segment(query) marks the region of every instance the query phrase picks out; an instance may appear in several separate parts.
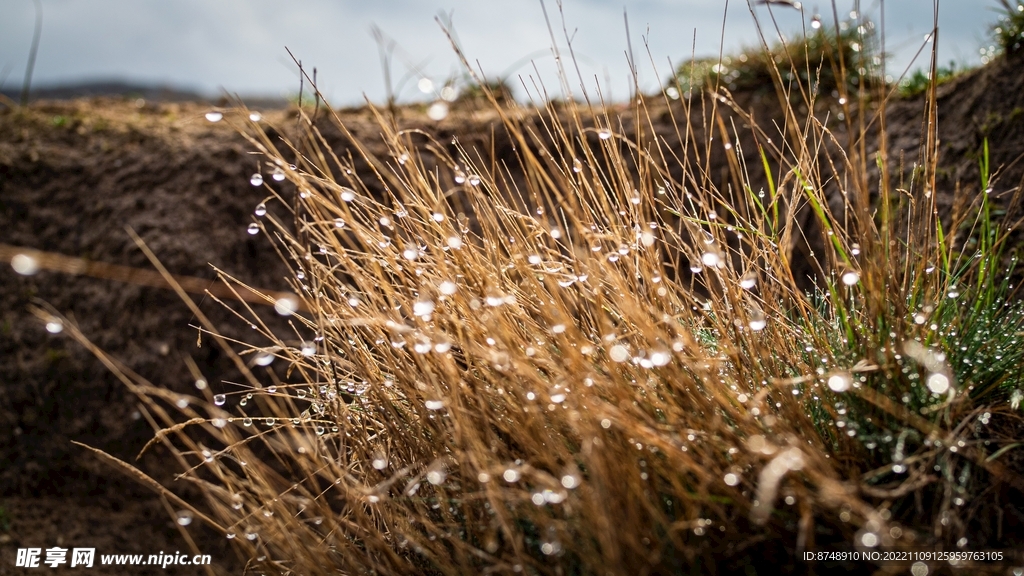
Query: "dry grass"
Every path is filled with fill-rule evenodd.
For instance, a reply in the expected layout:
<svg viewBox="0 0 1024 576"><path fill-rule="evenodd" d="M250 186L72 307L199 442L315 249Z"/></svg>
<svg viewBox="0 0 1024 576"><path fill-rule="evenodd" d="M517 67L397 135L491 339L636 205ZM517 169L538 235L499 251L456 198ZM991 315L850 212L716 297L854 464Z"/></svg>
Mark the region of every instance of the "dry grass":
<svg viewBox="0 0 1024 576"><path fill-rule="evenodd" d="M498 164L483 151L450 147L378 116L389 156L363 155L371 170L357 173L352 159L335 157L307 117L303 139L284 146L253 123L243 126L254 146L297 190L258 220L295 271L291 285L301 302L280 301L294 332L274 335L254 311L249 318L266 342L255 346L220 341L248 376L242 392L216 397L209 388L183 407L136 376L127 375L185 472L207 497L194 506L265 573L444 573L626 574L732 567L776 553L781 567L799 550L837 547L950 546L965 535L986 477L1021 486L1019 475L992 453L1005 445L995 429L977 425L1008 414L1006 371L975 387L951 348L965 329L966 310L1000 310L994 286L1003 234L989 225L986 198L963 202L943 227L936 209L934 133L929 138L906 192L895 191L896 172L885 155L867 156L869 89L846 95L850 141L837 142L821 119L787 107L785 128L752 125L758 148L727 153L757 160L766 172L752 175L736 160L727 185L703 172L712 149L740 139L724 128L714 141L698 141L687 109L675 139L655 139L648 97L634 100L629 134L607 109L570 100L535 112L494 102L502 126L516 146L518 165ZM808 295L792 272L794 248L805 238L815 249L818 292ZM816 95L793 74L784 82L778 65L771 68L780 91L813 112ZM704 117L719 121L729 100L695 95L685 106L706 106ZM969 237L981 242L982 257L963 253ZM809 209L816 225L804 230L797 221Z"/></svg>

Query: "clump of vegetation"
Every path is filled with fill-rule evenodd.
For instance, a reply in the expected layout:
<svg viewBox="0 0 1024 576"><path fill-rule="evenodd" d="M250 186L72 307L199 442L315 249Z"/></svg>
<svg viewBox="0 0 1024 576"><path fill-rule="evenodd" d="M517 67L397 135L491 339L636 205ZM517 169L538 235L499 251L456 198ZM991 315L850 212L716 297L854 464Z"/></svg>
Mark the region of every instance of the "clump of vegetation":
<svg viewBox="0 0 1024 576"><path fill-rule="evenodd" d="M1000 0L1003 9L998 22L993 28L996 41L1005 53L1012 55L1021 51L1024 46L1024 3L1020 0Z"/></svg>
<svg viewBox="0 0 1024 576"><path fill-rule="evenodd" d="M871 62L871 54L878 53L873 49L874 25L869 21L854 20L841 22L838 28L824 25L820 17L816 16L812 21L813 29L808 35L794 42L779 41L746 50L738 55L688 60L679 65L670 83L681 94L697 93L706 89L727 89L731 91L747 91L774 90L781 78L783 87L799 83L820 94L827 94L839 89L842 83L847 90L855 90L861 77L867 75L869 69L876 69L878 62Z"/></svg>
<svg viewBox="0 0 1024 576"><path fill-rule="evenodd" d="M902 97L911 97L921 95L932 85L931 74L919 68L914 70L909 77L905 77L899 84L899 92ZM934 85L940 85L951 80L966 70L958 66L955 61L950 61L949 66L937 66Z"/></svg>
<svg viewBox="0 0 1024 576"><path fill-rule="evenodd" d="M985 194L959 196L952 214L938 213L936 134L931 133L909 181L903 181L884 151L869 157L862 146L871 117L845 119L851 141L841 145L809 106L784 111L800 130L779 132L735 111L754 138L744 151L737 132L699 141L686 104L677 141L654 137L651 98L633 100L634 127L571 98L533 114L503 103L480 81L516 153L506 162L377 116L388 155L372 155L355 140L361 163L330 150L311 121L299 140L281 143L252 122L243 126L253 145L292 188L265 183L278 210L260 210L254 225L271 236L294 272L289 280L296 296L268 300L292 322L289 334L273 333L253 308L245 317L262 339L247 345L223 340L207 322L206 331L245 372L246 382L227 390L204 385L195 397L177 397L119 370L163 428L159 435L207 498L203 503L176 502L180 519L197 517L223 532L261 571L285 574L356 573L464 573L591 574L730 570L772 556L776 568L797 564L802 550L1006 547L991 507L1006 506L985 496L992 481L1023 488L1013 426L1020 416L1023 316L1008 280L1007 229L993 222L987 153L980 157ZM782 78L775 53L766 58L775 81L800 86L813 99L815 71L828 69L841 87L847 79L823 32L789 53L820 51L795 68L811 74ZM721 183L703 170L708 154L722 146L740 159ZM793 271L803 237L813 247L814 291ZM861 103L858 114L885 114Z"/></svg>

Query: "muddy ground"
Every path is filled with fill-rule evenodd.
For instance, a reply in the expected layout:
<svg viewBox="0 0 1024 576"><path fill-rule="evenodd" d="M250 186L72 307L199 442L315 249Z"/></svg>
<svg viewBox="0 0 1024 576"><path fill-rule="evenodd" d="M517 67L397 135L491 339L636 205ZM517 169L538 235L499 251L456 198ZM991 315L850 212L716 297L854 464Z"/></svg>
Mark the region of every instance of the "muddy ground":
<svg viewBox="0 0 1024 576"><path fill-rule="evenodd" d="M159 386L195 394L194 381L183 360L191 356L216 391L228 390L236 371L209 342L198 348L194 317L171 291L43 271L33 276L17 276L6 263L0 270L0 574L11 573L17 547L95 547L98 553L152 553L190 550L159 497L70 442L82 442L130 462L153 433L135 400L98 360L63 334L51 335L26 309L34 302L45 302L75 321L92 341ZM0 242L124 265L149 267L124 230L134 228L173 273L214 280L211 262L253 286L286 290L286 270L263 235L250 236L245 230L265 192L250 185L249 177L258 167L250 145L226 122L212 124L203 118L210 106L196 103L154 103L109 99L37 102L26 109L0 107ZM940 86L940 134L943 171L938 176L947 201L956 186L978 190L977 156L987 136L994 166L1002 168L995 195L1019 185L1024 168L1024 61L1000 61ZM443 142L458 134L463 142L487 144L495 119L467 104L438 124L427 121L420 110L403 110L402 123L427 126ZM887 119L894 157L915 158L920 141L922 99L894 101ZM215 573L239 573L243 566L223 537L193 524L186 529L202 552L213 556ZM138 462L142 469L163 482L173 482L174 464L158 446ZM763 119L777 117L775 94L736 93L737 101ZM207 298L201 308L230 335L245 339L248 328ZM345 111L341 116L357 135L373 143L377 133L367 111ZM674 133L671 117L665 108L652 114L658 133ZM294 122L294 111L267 112L267 119L288 127ZM103 574L157 574L165 571L133 568ZM511 146L498 135L497 155L512 155ZM344 138L328 129L328 136L339 148L347 145ZM711 172L724 170L724 155L718 156Z"/></svg>

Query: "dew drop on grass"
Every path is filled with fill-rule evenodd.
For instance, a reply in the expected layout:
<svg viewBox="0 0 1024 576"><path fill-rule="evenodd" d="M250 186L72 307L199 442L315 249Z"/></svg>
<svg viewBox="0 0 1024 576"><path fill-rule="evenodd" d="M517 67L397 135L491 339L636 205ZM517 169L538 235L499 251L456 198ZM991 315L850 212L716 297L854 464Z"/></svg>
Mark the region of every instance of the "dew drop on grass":
<svg viewBox="0 0 1024 576"><path fill-rule="evenodd" d="M439 400L429 400L425 402L425 407L429 410L435 411L443 409L444 405L443 401Z"/></svg>
<svg viewBox="0 0 1024 576"><path fill-rule="evenodd" d="M840 393L848 390L852 383L852 379L849 374L843 373L837 373L830 376L827 381L827 385L832 391Z"/></svg>
<svg viewBox="0 0 1024 576"><path fill-rule="evenodd" d="M703 266L699 260L692 260L689 267L690 271L695 274L702 272Z"/></svg>
<svg viewBox="0 0 1024 576"><path fill-rule="evenodd" d="M609 356L611 360L618 363L625 362L629 357L629 353L626 347L620 344L616 344L610 348L609 352Z"/></svg>
<svg viewBox="0 0 1024 576"><path fill-rule="evenodd" d="M758 331L762 330L766 327L767 321L765 314L762 310L758 309L750 310L748 325L752 331Z"/></svg>
<svg viewBox="0 0 1024 576"><path fill-rule="evenodd" d="M260 203L255 208L254 212L256 216L261 217L266 214L267 210L265 203Z"/></svg>
<svg viewBox="0 0 1024 576"><path fill-rule="evenodd" d="M941 373L932 373L927 377L926 384L928 388L933 394L939 395L948 391L950 387L950 381L948 377Z"/></svg>
<svg viewBox="0 0 1024 576"><path fill-rule="evenodd" d="M243 426L248 427L252 425L252 419L248 417L244 418L243 418L242 422Z"/></svg>
<svg viewBox="0 0 1024 576"><path fill-rule="evenodd" d="M757 278L757 274L752 270L744 274L741 278L739 282L741 288L749 290L755 286Z"/></svg>
<svg viewBox="0 0 1024 576"><path fill-rule="evenodd" d="M372 462L373 468L377 470L383 470L387 467L388 463L386 459L382 456L376 456Z"/></svg>
<svg viewBox="0 0 1024 576"><path fill-rule="evenodd" d="M447 238L446 243L448 247L454 250L460 250L463 244L462 239L457 236L452 236Z"/></svg>
<svg viewBox="0 0 1024 576"><path fill-rule="evenodd" d="M210 111L205 114L205 117L209 122L214 123L218 122L223 119L223 113L216 111Z"/></svg>
<svg viewBox="0 0 1024 576"><path fill-rule="evenodd" d="M355 191L350 188L345 187L341 190L340 194L340 198L345 202L352 202L356 197Z"/></svg>
<svg viewBox="0 0 1024 576"><path fill-rule="evenodd" d="M671 358L670 353L666 350L659 349L651 352L649 356L649 359L653 366L658 367L664 366L668 364Z"/></svg>
<svg viewBox="0 0 1024 576"><path fill-rule="evenodd" d="M253 235L254 235L258 234L260 229L258 224L256 223L252 223L248 226L247 230L248 234Z"/></svg>
<svg viewBox="0 0 1024 576"><path fill-rule="evenodd" d="M414 302L413 309L414 315L420 317L430 315L435 309L435 305L434 301L425 299Z"/></svg>
<svg viewBox="0 0 1024 576"><path fill-rule="evenodd" d="M574 158L573 161L573 170L576 174L577 173L581 172L582 168L582 163L578 158Z"/></svg>
<svg viewBox="0 0 1024 576"><path fill-rule="evenodd" d="M851 286L855 285L860 281L860 276L858 272L854 270L848 270L842 274L841 279L844 285Z"/></svg>
<svg viewBox="0 0 1024 576"><path fill-rule="evenodd" d="M48 321L45 325L46 331L52 334L57 334L63 331L63 322L59 319L54 318Z"/></svg>
<svg viewBox="0 0 1024 576"><path fill-rule="evenodd" d="M412 245L408 245L403 251L402 255L406 260L413 261L417 259L419 255L418 247Z"/></svg>
<svg viewBox="0 0 1024 576"><path fill-rule="evenodd" d="M715 267L721 262L721 258L719 254L713 251L709 251L702 254L701 259L702 263L706 266L710 268Z"/></svg>
<svg viewBox="0 0 1024 576"><path fill-rule="evenodd" d="M40 266L37 260L33 257L26 254L16 254L11 260L11 265L14 271L21 275L28 276L36 274L40 270Z"/></svg>
<svg viewBox="0 0 1024 576"><path fill-rule="evenodd" d="M446 474L440 470L432 470L427 473L427 481L433 485L439 485L443 484L446 478Z"/></svg>
<svg viewBox="0 0 1024 576"><path fill-rule="evenodd" d="M275 357L274 355L268 352L259 352L254 359L254 364L261 366L268 366L274 361Z"/></svg>
<svg viewBox="0 0 1024 576"><path fill-rule="evenodd" d="M285 180L286 176L284 172L279 168L275 168L271 174L272 179L279 182Z"/></svg>
<svg viewBox="0 0 1024 576"><path fill-rule="evenodd" d="M449 280L445 280L440 283L438 287L439 292L444 295L453 295L457 289L457 285L453 282Z"/></svg>
<svg viewBox="0 0 1024 576"><path fill-rule="evenodd" d="M820 16L816 15L812 17L811 24L812 29L816 30L821 28L822 24L822 20L821 20Z"/></svg>
<svg viewBox="0 0 1024 576"><path fill-rule="evenodd" d="M298 310L299 302L297 298L289 295L276 299L274 307L276 312L282 316L291 316Z"/></svg>
<svg viewBox="0 0 1024 576"><path fill-rule="evenodd" d="M421 77L417 84L418 89L422 92L428 94L434 91L434 84L431 79L426 77Z"/></svg>
<svg viewBox="0 0 1024 576"><path fill-rule="evenodd" d="M740 479L738 475L731 472L724 475L724 481L726 485L731 486L735 486L739 483Z"/></svg>
<svg viewBox="0 0 1024 576"><path fill-rule="evenodd" d="M478 186L481 182L481 180L479 176L475 174L472 174L468 176L468 183L472 186Z"/></svg>
<svg viewBox="0 0 1024 576"><path fill-rule="evenodd" d="M504 471L502 475L503 478L506 482L511 483L518 481L520 479L521 475L519 471L513 468L509 468Z"/></svg>
<svg viewBox="0 0 1024 576"><path fill-rule="evenodd" d="M249 116L249 120L253 122L259 122L262 120L262 116L260 112L252 111L254 112L250 112Z"/></svg>
<svg viewBox="0 0 1024 576"><path fill-rule="evenodd" d="M217 406L221 406L225 404L226 402L226 396L223 394L216 394L213 398L214 404Z"/></svg>
<svg viewBox="0 0 1024 576"><path fill-rule="evenodd" d="M264 181L263 176L259 173L254 173L250 178L250 184L257 187L262 185Z"/></svg>
<svg viewBox="0 0 1024 576"><path fill-rule="evenodd" d="M611 138L612 134L612 132L608 129L602 129L598 131L598 135L601 140L607 140Z"/></svg>
<svg viewBox="0 0 1024 576"><path fill-rule="evenodd" d="M177 512L176 513L176 523L180 526L188 526L193 521L193 516L191 512L187 510L182 510Z"/></svg>

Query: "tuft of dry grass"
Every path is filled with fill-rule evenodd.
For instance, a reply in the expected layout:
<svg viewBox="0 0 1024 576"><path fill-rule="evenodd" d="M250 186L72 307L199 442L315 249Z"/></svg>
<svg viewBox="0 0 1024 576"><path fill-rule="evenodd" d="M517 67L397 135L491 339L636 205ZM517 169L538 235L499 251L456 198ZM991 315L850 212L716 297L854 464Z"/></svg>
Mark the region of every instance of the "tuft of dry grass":
<svg viewBox="0 0 1024 576"><path fill-rule="evenodd" d="M884 118L885 86L844 94L848 140L843 142L814 111L817 93L792 67L772 58L771 73L786 105L784 126L760 126L722 92L703 92L676 106L660 95L631 100L629 129L613 109L570 98L534 111L495 99L479 81L515 151L515 163L434 139L427 130L400 128L383 112L376 117L389 154L377 157L353 138L360 157L337 157L303 109L304 131L294 142L273 138L242 109L235 118L264 159L290 186L267 184L271 208L257 222L292 268L294 297L276 301L293 330L274 334L253 308L242 320L257 327L260 343L227 342L205 327L247 375L239 392L174 398L126 374L183 470L181 477L206 495L190 512L216 525L261 572L288 574L365 573L617 574L738 568L759 557L793 567L801 550L956 546L983 509L975 500L990 480L1022 489L1019 468L1001 460L1012 447L995 423L1017 418L1008 403L1022 359L1011 351L1022 319L1000 279L1006 231L991 224L988 194L962 200L952 215L937 210L935 133L931 131L908 183L883 152L869 156L865 141ZM1003 335L987 332L1003 368L982 378L958 351L964 332L1004 313ZM798 245L813 246L814 291L793 272ZM724 147L732 172L720 182L706 171L709 156ZM677 116L675 138L656 135L653 109ZM726 114L750 124L748 138L725 124ZM709 130L691 123L699 105Z"/></svg>

